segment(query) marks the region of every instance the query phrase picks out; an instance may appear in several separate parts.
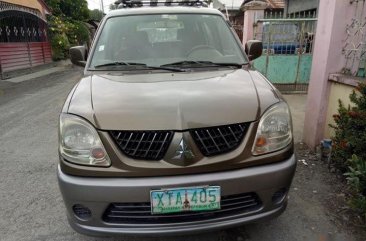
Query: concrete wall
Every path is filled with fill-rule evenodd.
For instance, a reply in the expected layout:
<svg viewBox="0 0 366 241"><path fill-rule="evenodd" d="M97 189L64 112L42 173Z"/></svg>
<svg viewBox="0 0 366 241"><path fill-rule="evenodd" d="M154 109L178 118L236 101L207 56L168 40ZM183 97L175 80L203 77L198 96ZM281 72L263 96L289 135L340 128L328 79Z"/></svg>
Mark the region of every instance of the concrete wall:
<svg viewBox="0 0 366 241"><path fill-rule="evenodd" d="M337 105L337 102L329 102L331 82L328 80L331 73L340 73L345 65L345 59L342 50L346 36L346 27L355 15L355 10L354 5L347 0L321 0L318 9L318 20L312 66L306 109L304 132L304 141L309 147L313 148L318 145L324 137L327 124L327 116L328 104Z"/></svg>
<svg viewBox="0 0 366 241"><path fill-rule="evenodd" d="M292 13L297 12L314 9L318 8L319 2L319 0L288 0L287 13Z"/></svg>
<svg viewBox="0 0 366 241"><path fill-rule="evenodd" d="M243 45L249 40L253 40L255 36L254 35L254 30L253 25L255 24L256 20L264 17L264 11L265 7L263 6L256 8L258 7L253 8L245 9L244 13L243 35L242 41Z"/></svg>

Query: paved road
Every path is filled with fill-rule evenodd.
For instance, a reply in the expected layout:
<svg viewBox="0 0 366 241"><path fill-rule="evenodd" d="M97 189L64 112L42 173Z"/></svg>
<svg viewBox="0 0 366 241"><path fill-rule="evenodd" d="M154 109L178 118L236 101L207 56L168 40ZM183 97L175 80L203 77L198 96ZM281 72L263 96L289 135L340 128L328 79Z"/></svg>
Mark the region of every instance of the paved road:
<svg viewBox="0 0 366 241"><path fill-rule="evenodd" d="M203 241L236 241L245 240L272 241L319 240L320 234L336 233L340 240L354 240L335 228L323 209L319 200L309 196L292 191L290 195L290 202L287 211L277 219L260 224L254 224L235 229L187 237L151 238L136 238L102 239L92 238L77 234L67 225L62 199L58 189L56 177L57 155L57 131L58 115L64 100L72 87L77 81L80 76L80 69L71 69L51 75L20 83L14 83L0 82L0 216L0 239L5 241L12 240L93 240L97 241L104 240L174 241L178 240ZM301 178L296 177L295 184L299 190L306 188L307 184Z"/></svg>

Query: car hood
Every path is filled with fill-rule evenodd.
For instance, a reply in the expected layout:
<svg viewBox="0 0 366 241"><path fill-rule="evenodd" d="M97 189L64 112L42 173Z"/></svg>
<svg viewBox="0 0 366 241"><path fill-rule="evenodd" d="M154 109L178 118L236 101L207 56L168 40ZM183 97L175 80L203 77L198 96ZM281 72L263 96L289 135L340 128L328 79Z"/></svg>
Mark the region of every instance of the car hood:
<svg viewBox="0 0 366 241"><path fill-rule="evenodd" d="M93 75L79 85L74 94L75 100L71 102L69 111L83 116L91 121L98 128L104 130L184 130L196 128L254 121L259 118L261 112L259 96L251 75L249 71L242 69L232 70L205 72L161 73L126 75L120 74L103 74ZM87 91L90 91L91 109L92 114L88 113L85 99L88 99ZM272 99L276 98L272 93Z"/></svg>

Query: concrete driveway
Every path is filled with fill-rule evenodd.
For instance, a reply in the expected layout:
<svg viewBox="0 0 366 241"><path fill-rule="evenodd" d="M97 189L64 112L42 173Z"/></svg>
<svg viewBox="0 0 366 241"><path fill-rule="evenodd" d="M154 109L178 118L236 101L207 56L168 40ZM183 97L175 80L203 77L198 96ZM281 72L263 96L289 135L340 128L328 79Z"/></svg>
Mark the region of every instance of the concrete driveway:
<svg viewBox="0 0 366 241"><path fill-rule="evenodd" d="M303 134L303 131L305 115L305 111L306 101L307 95L301 94L295 94L291 95L287 94L288 95L284 95L284 97L288 103L290 107L293 121L294 141L297 143L302 141Z"/></svg>
<svg viewBox="0 0 366 241"><path fill-rule="evenodd" d="M0 214L0 240L8 241L33 240L75 240L99 240L138 240L175 241L179 240L200 241L236 241L245 240L270 241L318 240L324 234L334 234L342 240L353 240L348 233L335 227L326 215L323 207L319 201L310 195L306 195L302 192L291 192L289 205L287 211L278 218L264 223L247 225L239 228L188 237L144 238L127 237L113 238L92 238L77 234L68 226L62 199L58 188L56 176L56 169L58 161L57 146L57 135L58 115L62 105L68 93L80 76L80 69L70 69L47 76L19 83L0 82ZM300 139L302 129L303 111L306 96L286 96L290 103L294 117L296 141ZM304 189L309 185L303 177L296 176L294 182L299 190Z"/></svg>

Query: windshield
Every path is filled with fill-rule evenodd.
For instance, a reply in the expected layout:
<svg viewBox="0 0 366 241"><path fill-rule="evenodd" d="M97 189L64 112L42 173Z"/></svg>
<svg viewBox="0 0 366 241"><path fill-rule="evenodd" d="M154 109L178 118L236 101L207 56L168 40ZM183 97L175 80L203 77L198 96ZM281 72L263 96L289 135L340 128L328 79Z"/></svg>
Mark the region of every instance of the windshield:
<svg viewBox="0 0 366 241"><path fill-rule="evenodd" d="M217 15L187 14L155 14L153 15L123 16L108 19L96 44L96 48L92 57L90 69L98 69L121 68L127 70L135 68L142 68L142 65L160 67L160 66L177 65L181 68L196 64L197 68L204 67L211 63L220 63L226 66L225 64L245 64L247 61L235 39L233 34L223 18Z"/></svg>

